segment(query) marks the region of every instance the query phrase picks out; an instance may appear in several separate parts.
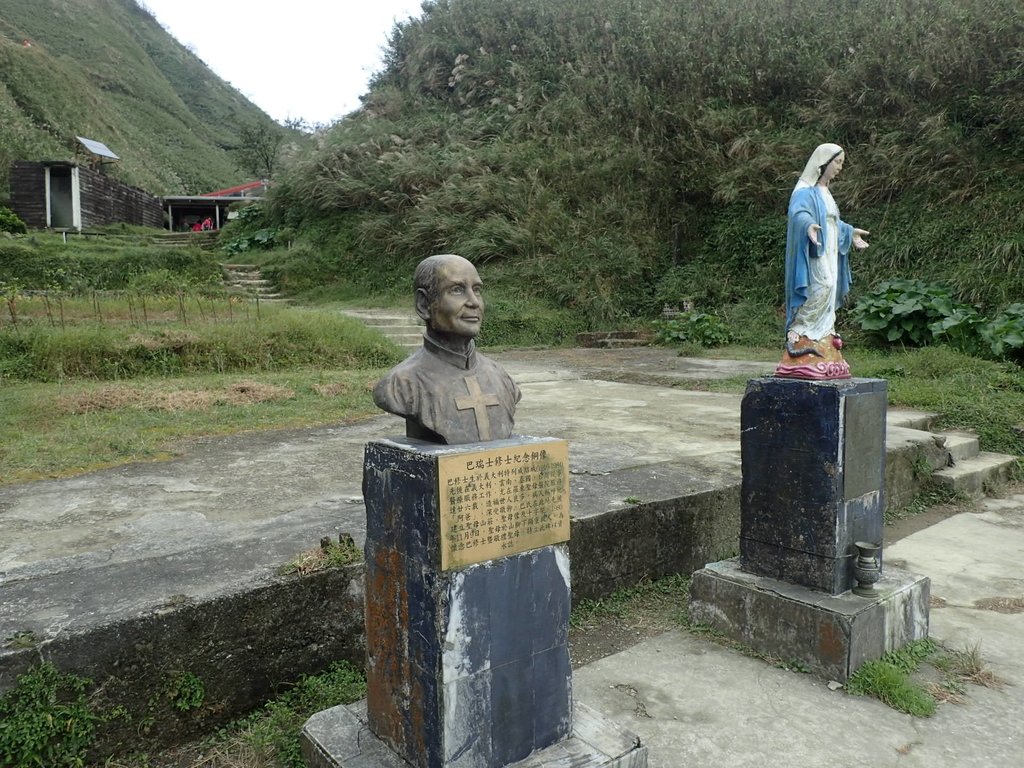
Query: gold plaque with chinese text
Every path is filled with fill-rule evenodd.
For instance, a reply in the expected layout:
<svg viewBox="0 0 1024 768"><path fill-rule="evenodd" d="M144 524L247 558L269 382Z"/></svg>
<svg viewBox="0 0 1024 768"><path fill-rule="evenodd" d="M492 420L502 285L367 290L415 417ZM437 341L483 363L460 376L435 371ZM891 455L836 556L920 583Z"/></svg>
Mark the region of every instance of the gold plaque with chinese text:
<svg viewBox="0 0 1024 768"><path fill-rule="evenodd" d="M449 570L569 540L569 473L567 440L553 440L439 457L438 468L442 570Z"/></svg>

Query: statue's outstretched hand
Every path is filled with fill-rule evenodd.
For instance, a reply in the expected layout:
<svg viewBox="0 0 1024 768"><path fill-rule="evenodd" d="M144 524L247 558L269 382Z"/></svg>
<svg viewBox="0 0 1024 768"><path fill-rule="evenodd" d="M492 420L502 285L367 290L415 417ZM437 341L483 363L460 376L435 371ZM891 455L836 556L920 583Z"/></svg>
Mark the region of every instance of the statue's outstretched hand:
<svg viewBox="0 0 1024 768"><path fill-rule="evenodd" d="M864 229L853 228L853 236L852 243L854 247L861 250L867 248L869 243L863 238L871 233Z"/></svg>
<svg viewBox="0 0 1024 768"><path fill-rule="evenodd" d="M814 224L808 225L807 233L808 239L816 246L820 246L820 241L819 234L821 229L820 225Z"/></svg>

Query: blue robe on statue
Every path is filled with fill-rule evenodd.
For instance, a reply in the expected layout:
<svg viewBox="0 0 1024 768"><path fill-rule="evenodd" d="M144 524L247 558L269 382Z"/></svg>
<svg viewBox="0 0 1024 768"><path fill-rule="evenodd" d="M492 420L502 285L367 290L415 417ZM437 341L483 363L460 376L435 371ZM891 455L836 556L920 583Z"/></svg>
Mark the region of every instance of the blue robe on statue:
<svg viewBox="0 0 1024 768"><path fill-rule="evenodd" d="M826 200L820 187L800 182L792 193L788 210L788 220L785 271L786 313L786 331L790 329L797 311L807 300L812 287L813 275L811 260L825 257L830 238ZM853 237L853 227L835 217L838 222L836 237L838 248L838 262L835 299L832 311L841 306L852 282L849 258ZM813 223L821 227L818 237L820 245L815 247L808 236L808 228Z"/></svg>

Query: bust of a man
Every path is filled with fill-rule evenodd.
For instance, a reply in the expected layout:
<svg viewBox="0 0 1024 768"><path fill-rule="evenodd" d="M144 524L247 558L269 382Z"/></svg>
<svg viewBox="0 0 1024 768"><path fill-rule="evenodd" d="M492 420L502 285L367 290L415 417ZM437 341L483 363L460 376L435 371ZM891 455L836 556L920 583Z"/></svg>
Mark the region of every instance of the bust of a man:
<svg viewBox="0 0 1024 768"><path fill-rule="evenodd" d="M414 275L416 313L426 322L423 347L389 372L373 389L374 401L381 409L406 418L406 436L433 442L459 444L504 439L512 434L515 407L521 396L519 388L500 366L476 351L474 340L480 330L484 312L481 279L472 263L456 254L430 256L419 264Z"/></svg>

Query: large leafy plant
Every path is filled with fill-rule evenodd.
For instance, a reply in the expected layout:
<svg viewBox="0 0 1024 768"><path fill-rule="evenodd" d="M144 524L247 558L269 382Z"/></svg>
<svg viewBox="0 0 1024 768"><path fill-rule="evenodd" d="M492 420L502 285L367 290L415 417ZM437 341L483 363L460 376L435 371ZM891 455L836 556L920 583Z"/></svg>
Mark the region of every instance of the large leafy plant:
<svg viewBox="0 0 1024 768"><path fill-rule="evenodd" d="M998 358L1009 358L1019 363L1024 361L1024 303L1015 303L1005 309L991 321L983 325L980 329L980 335L984 342L988 345L992 355Z"/></svg>
<svg viewBox="0 0 1024 768"><path fill-rule="evenodd" d="M973 307L956 300L945 286L916 279L895 279L882 282L860 299L851 312L852 317L864 331L885 342L921 346L935 341L936 331L953 337L957 328L961 334L973 326L973 319L977 314ZM946 327L942 323L952 318L957 319Z"/></svg>

